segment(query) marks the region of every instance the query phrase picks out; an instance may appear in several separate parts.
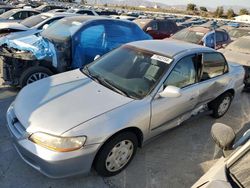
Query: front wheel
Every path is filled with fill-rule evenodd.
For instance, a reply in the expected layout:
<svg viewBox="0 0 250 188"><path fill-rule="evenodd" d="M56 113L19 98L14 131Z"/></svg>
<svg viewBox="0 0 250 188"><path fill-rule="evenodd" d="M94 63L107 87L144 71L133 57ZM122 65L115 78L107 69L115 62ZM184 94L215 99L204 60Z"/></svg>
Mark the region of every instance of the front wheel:
<svg viewBox="0 0 250 188"><path fill-rule="evenodd" d="M215 118L219 118L223 116L228 110L230 106L233 99L233 97L231 93L228 92L224 94L219 97L213 101L208 105L209 107L212 111L212 116Z"/></svg>
<svg viewBox="0 0 250 188"><path fill-rule="evenodd" d="M131 132L124 132L116 135L103 146L98 153L96 158L95 160L94 167L98 174L106 177L115 175L121 172L132 160L136 152L138 145L138 140L135 134Z"/></svg>
<svg viewBox="0 0 250 188"><path fill-rule="evenodd" d="M20 84L18 84L22 87L23 87L34 82L50 76L53 74L49 69L44 67L38 66L34 66L29 68L23 72L20 78Z"/></svg>

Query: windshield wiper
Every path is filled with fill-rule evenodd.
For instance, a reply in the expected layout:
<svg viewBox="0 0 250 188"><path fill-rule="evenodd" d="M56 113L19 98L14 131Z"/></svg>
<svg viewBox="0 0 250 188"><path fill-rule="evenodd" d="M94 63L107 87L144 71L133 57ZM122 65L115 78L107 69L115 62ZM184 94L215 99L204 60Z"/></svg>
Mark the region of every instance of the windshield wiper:
<svg viewBox="0 0 250 188"><path fill-rule="evenodd" d="M95 75L90 72L87 66L86 66L82 69L86 75L95 81L101 84L118 93L128 97L131 98L135 98L131 96L125 91L124 91L120 88L119 88L112 83L111 81L101 77L99 75Z"/></svg>

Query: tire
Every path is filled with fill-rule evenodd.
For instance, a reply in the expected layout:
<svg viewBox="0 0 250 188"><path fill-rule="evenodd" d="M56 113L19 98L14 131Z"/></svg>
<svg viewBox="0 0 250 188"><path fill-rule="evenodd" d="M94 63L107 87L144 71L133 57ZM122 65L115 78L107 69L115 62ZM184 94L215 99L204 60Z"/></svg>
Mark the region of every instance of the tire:
<svg viewBox="0 0 250 188"><path fill-rule="evenodd" d="M95 169L98 174L105 177L113 176L119 173L127 167L128 165L132 160L137 150L138 145L138 141L137 137L134 133L130 132L123 132L116 135L110 140L105 143L99 151L95 159L94 166ZM113 163L115 162L111 159L114 157L117 159L114 161L120 161L118 162L122 164ZM126 146L121 147L122 142ZM114 165L111 164L116 164L117 166L116 168ZM132 143L132 146L128 145ZM117 151L114 153L115 149ZM130 150L127 149L130 148Z"/></svg>
<svg viewBox="0 0 250 188"><path fill-rule="evenodd" d="M223 94L213 101L208 104L209 109L212 110L212 117L217 118L219 118L225 115L225 114L228 110L230 106L233 99L233 95L231 93L227 92Z"/></svg>
<svg viewBox="0 0 250 188"><path fill-rule="evenodd" d="M39 66L34 66L36 67L31 67L24 71L21 76L20 79L19 84L21 88L22 88L27 85L29 84L34 82L35 81L37 81L46 77L53 75L53 72L51 71L47 68ZM31 80L35 80L33 82L31 82ZM32 77L33 75L33 79ZM36 78L38 79L35 79Z"/></svg>

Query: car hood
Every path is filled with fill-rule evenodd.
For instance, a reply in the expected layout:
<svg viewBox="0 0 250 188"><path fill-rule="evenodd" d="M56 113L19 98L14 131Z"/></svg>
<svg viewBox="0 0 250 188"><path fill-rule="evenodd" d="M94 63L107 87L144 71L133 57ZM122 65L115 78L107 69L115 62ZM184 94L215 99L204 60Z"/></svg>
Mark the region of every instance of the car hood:
<svg viewBox="0 0 250 188"><path fill-rule="evenodd" d="M23 88L18 95L14 103L14 110L17 117L21 124L25 127L27 132L31 133L38 132L44 132L56 135L61 135L66 131L100 115L133 101L133 99L123 96L99 84L87 77L79 70L76 70L57 75L38 81Z"/></svg>
<svg viewBox="0 0 250 188"><path fill-rule="evenodd" d="M23 30L28 30L29 28L19 23L15 22L0 22L0 30L5 29L9 29L20 30L25 31Z"/></svg>
<svg viewBox="0 0 250 188"><path fill-rule="evenodd" d="M245 66L243 65L248 66L250 66L250 54L244 53L239 52L225 49L221 49L223 50L218 50L222 53L223 53L227 60L228 61L230 62L239 64Z"/></svg>

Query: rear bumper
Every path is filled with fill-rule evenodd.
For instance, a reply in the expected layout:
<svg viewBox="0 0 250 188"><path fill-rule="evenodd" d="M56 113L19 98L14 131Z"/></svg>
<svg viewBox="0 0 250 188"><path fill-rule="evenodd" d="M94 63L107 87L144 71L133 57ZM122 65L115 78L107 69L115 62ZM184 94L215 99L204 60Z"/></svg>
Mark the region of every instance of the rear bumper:
<svg viewBox="0 0 250 188"><path fill-rule="evenodd" d="M22 126L19 122L13 121L13 110L11 107L8 109L7 116L8 128L10 132L15 147L18 153L23 160L28 164L43 174L49 177L54 178L60 178L74 175L79 174L85 174L90 172L94 158L98 150L100 145L96 144L85 146L78 150L70 152L57 152L47 149L36 144L32 142L28 139L28 133L24 130Z"/></svg>

